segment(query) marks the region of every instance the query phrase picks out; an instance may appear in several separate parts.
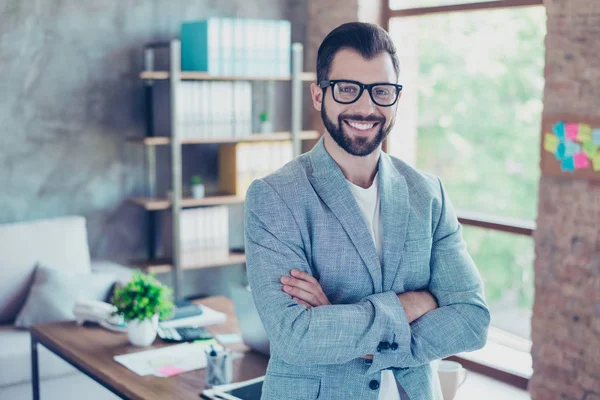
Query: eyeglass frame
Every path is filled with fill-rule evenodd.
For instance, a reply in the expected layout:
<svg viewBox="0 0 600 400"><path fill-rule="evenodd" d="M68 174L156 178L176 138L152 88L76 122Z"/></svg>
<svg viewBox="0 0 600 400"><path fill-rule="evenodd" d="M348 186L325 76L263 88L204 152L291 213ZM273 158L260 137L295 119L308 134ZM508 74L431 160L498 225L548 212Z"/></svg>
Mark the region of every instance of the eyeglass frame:
<svg viewBox="0 0 600 400"><path fill-rule="evenodd" d="M325 91L326 88L331 86L332 87L339 82L343 82L355 84L359 86L360 91L356 98L352 101L348 102L338 101L335 97L333 89L332 90L332 97L337 103L344 104L352 104L360 99L365 89L368 89L368 92L371 99L375 104L381 107L389 107L393 106L397 102L399 95L402 91L403 85L386 82L381 82L370 84L364 84L360 82L351 80L346 80L343 79L339 80L321 80L318 86ZM379 85L386 85L395 87L396 91L396 96L395 101L388 105L383 105L377 102L373 97L372 88Z"/></svg>

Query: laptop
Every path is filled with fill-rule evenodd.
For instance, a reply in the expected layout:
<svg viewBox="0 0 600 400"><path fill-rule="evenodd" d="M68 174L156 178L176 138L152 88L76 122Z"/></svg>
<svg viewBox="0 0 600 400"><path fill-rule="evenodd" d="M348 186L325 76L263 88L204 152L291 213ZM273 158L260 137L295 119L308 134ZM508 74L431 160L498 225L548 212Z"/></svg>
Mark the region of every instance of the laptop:
<svg viewBox="0 0 600 400"><path fill-rule="evenodd" d="M232 285L230 292L233 302L236 314L242 334L242 338L245 344L254 350L268 356L270 355L270 347L268 337L254 303L253 297L249 287L238 285Z"/></svg>

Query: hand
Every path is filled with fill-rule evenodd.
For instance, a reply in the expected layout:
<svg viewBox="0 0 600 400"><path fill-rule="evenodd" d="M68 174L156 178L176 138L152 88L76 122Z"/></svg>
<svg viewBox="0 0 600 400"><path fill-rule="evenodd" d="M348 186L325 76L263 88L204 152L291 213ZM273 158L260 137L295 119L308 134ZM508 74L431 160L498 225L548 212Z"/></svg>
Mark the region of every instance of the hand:
<svg viewBox="0 0 600 400"><path fill-rule="evenodd" d="M438 308L437 300L435 298L429 291L413 291L411 292L405 292L397 295L404 309L409 323L410 323L419 318L423 315L432 310Z"/></svg>
<svg viewBox="0 0 600 400"><path fill-rule="evenodd" d="M298 270L291 270L292 277L284 276L279 280L283 283L283 291L291 295L295 301L308 307L308 308L331 304L324 293L318 281L309 274Z"/></svg>

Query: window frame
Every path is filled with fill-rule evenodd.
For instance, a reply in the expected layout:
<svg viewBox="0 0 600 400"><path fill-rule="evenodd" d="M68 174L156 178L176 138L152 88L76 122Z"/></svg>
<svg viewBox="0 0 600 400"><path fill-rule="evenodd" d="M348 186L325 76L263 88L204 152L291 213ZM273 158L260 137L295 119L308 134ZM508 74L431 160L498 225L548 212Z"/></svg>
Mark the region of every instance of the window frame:
<svg viewBox="0 0 600 400"><path fill-rule="evenodd" d="M543 6L543 0L502 0L467 3L457 3L448 5L428 7L424 7L395 10L390 9L390 0L383 0L381 15L382 27L389 32L390 19L394 18L423 16L442 13L464 12L493 9L503 9L520 7ZM536 227L535 221L529 220L519 220L466 211L458 211L458 220L463 225L533 237ZM458 356L452 356L447 358L462 363L466 368L523 389L527 389L529 378L509 372L497 367L492 363L481 363Z"/></svg>

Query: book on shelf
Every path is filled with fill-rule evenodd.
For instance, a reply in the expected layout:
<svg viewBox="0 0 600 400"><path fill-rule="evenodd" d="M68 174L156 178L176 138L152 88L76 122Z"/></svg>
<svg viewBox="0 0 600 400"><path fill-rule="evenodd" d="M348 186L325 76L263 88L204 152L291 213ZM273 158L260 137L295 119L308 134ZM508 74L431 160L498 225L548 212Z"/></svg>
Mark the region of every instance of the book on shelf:
<svg viewBox="0 0 600 400"><path fill-rule="evenodd" d="M224 193L241 196L245 196L247 190L251 183L256 179L261 178L275 171L293 159L293 146L291 141L279 141L277 142L249 142L223 145L219 147L219 172L220 190Z"/></svg>
<svg viewBox="0 0 600 400"><path fill-rule="evenodd" d="M205 20L182 23L180 32L181 40L181 70L186 71L200 71L219 76L289 76L291 64L291 26L289 21L283 20L277 20L226 18L210 18Z"/></svg>
<svg viewBox="0 0 600 400"><path fill-rule="evenodd" d="M214 206L180 210L180 266L185 267L190 267L202 264L221 261L229 258L229 211L227 206ZM169 258L173 256L172 239L172 212L162 213L161 227L159 234L159 252L161 256Z"/></svg>
<svg viewBox="0 0 600 400"><path fill-rule="evenodd" d="M204 139L228 137L241 138L252 134L252 87L250 82L240 81L182 81L179 86L177 93L178 99L175 115L177 126L183 140L190 139Z"/></svg>

